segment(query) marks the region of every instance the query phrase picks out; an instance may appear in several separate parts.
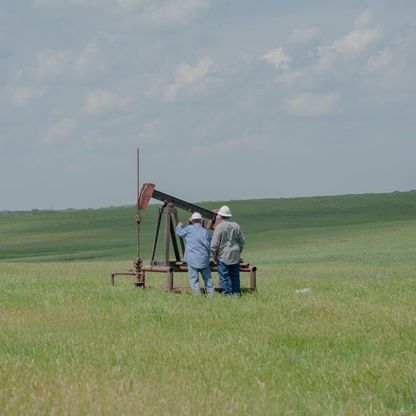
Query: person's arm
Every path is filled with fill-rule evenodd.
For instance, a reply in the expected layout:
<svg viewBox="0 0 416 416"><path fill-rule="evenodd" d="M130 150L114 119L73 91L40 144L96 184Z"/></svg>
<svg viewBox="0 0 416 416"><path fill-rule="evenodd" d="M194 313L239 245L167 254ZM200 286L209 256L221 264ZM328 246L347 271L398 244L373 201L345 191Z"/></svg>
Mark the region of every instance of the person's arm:
<svg viewBox="0 0 416 416"><path fill-rule="evenodd" d="M238 238L238 242L240 249L240 253L242 252L244 247L245 241L244 235L243 234L240 228L239 229Z"/></svg>
<svg viewBox="0 0 416 416"><path fill-rule="evenodd" d="M186 236L188 232L188 227L182 228L182 223L178 223L178 224L175 231L178 236L182 238Z"/></svg>
<svg viewBox="0 0 416 416"><path fill-rule="evenodd" d="M213 236L211 242L211 250L210 248L212 258L215 263L217 262L217 258L219 247L220 242L219 233L219 227L217 226L214 231Z"/></svg>

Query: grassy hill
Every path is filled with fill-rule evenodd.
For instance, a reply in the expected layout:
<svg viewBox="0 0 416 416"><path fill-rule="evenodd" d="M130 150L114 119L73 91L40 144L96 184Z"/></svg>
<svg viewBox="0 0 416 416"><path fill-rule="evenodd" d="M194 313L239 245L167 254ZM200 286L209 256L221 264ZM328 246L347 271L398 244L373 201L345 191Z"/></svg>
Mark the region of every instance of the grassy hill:
<svg viewBox="0 0 416 416"><path fill-rule="evenodd" d="M396 248L400 251L400 261L413 262L413 249L410 241L416 218L416 191L381 194L351 195L304 198L268 199L226 202L231 206L234 217L240 224L247 238L247 247L245 256L249 255L268 263L279 263L333 261L353 261L388 262L391 255L384 256ZM43 262L53 261L130 259L136 255L135 207L121 207L90 210L13 212L0 214L0 261L30 261ZM141 230L141 246L143 259L148 259L153 238L158 206L152 204L143 214ZM200 204L208 208L219 207L224 202L206 202ZM186 220L188 213L178 210L182 221ZM365 251L370 250L369 241L375 256L365 256Z"/></svg>
<svg viewBox="0 0 416 416"><path fill-rule="evenodd" d="M136 250L135 207L75 211L0 213L0 413L7 415L45 414L64 415L72 414L179 415L355 415L416 415L416 243L416 192L399 193L240 201L228 202L246 237L245 259L258 266L258 292L235 299L194 297L189 294L171 295L154 288L166 286L166 276L148 273L147 280L152 290L133 289L131 276L117 279L116 286L110 286L110 272L131 266ZM152 206L144 212L142 239L143 257L148 260L158 206ZM175 283L186 283L186 274L175 273ZM221 206L221 202L201 204L208 208Z"/></svg>

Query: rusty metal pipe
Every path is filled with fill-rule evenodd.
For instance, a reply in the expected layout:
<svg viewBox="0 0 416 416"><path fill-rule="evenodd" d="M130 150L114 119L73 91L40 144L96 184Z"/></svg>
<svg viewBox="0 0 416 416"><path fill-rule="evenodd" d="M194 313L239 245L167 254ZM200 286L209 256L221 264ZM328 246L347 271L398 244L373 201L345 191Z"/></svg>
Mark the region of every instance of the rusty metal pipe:
<svg viewBox="0 0 416 416"><path fill-rule="evenodd" d="M137 259L141 258L140 257L140 221L141 220L137 221ZM138 196L140 191L139 174L139 147L137 147L137 189L136 195ZM140 218L140 212L138 204L137 205L137 211L136 209L137 218Z"/></svg>
<svg viewBox="0 0 416 416"><path fill-rule="evenodd" d="M143 272L144 271L151 272L158 272L162 273L171 271L172 273L175 269L175 271L178 271L176 267L175 268L171 266L158 266L146 265L142 267ZM183 271L187 271L187 268L186 270Z"/></svg>
<svg viewBox="0 0 416 416"><path fill-rule="evenodd" d="M163 208L159 208L159 213L154 237L152 250L151 259L150 263L153 264L154 262L155 253L156 253L158 237L161 223L162 218Z"/></svg>
<svg viewBox="0 0 416 416"><path fill-rule="evenodd" d="M176 264L171 266L157 265L143 265L141 268L142 271L153 272L158 272L162 273L167 272L171 270L175 272L187 272L189 267L185 264ZM114 272L113 271L112 276L119 275L135 275L138 273L134 270L128 270L130 271ZM253 267L251 268L240 268L240 272L246 273L251 272L256 272L257 268ZM211 271L217 271L217 266L210 266Z"/></svg>
<svg viewBox="0 0 416 416"><path fill-rule="evenodd" d="M256 291L256 272L257 268L256 267L252 267L250 270L250 281L249 286L251 290Z"/></svg>
<svg viewBox="0 0 416 416"><path fill-rule="evenodd" d="M173 268L169 268L169 270L167 272L167 289L169 292L173 292L174 285L173 280Z"/></svg>
<svg viewBox="0 0 416 416"><path fill-rule="evenodd" d="M168 206L164 208L165 221L164 228L164 265L167 266L169 265L169 257L170 235L170 229L171 219L172 205L168 203Z"/></svg>

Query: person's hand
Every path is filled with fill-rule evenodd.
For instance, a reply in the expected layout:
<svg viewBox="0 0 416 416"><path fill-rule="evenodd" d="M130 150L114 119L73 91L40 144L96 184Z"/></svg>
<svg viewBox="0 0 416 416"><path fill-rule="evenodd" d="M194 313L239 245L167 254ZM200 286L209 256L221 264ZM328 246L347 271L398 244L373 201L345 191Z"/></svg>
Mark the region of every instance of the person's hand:
<svg viewBox="0 0 416 416"><path fill-rule="evenodd" d="M177 225L178 226L182 227L183 226L182 222L178 222Z"/></svg>

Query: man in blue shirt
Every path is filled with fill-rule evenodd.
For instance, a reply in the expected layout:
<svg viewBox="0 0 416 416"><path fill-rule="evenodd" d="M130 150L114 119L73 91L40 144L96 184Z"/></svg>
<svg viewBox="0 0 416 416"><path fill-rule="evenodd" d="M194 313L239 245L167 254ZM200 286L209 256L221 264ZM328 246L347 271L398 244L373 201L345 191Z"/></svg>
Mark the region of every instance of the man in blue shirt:
<svg viewBox="0 0 416 416"><path fill-rule="evenodd" d="M184 239L186 244L184 259L188 266L189 281L193 294L200 294L199 280L198 273L201 273L207 294L211 296L214 295L214 287L210 269L210 249L211 237L207 230L201 226L202 218L200 213L196 212L191 215L191 225L182 228L182 223L179 222L176 228L177 235Z"/></svg>

